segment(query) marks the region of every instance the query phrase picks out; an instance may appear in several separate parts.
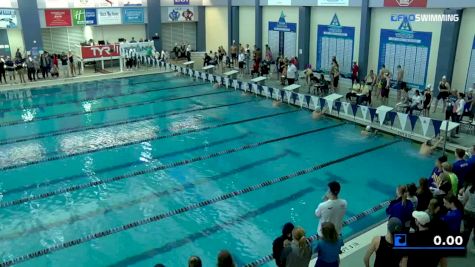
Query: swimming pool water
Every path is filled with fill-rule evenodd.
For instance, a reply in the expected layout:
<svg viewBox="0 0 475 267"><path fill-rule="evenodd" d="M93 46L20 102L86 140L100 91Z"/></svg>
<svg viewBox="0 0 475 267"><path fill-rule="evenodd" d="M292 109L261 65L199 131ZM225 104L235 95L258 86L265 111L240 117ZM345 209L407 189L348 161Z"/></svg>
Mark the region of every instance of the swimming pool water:
<svg viewBox="0 0 475 267"><path fill-rule="evenodd" d="M347 217L357 214L393 197L397 185L417 180L431 169L435 158L419 157L416 144L387 135L367 138L360 137L360 127L335 119L312 120L309 111L284 104L274 108L270 100L225 89L215 89L209 84L168 73L27 90L6 92L0 95L0 189L2 193L0 205L0 253L3 262L49 247L127 224L130 229L95 238L51 253L26 260L19 266L151 266L159 262L169 266L185 266L189 255L199 255L207 267L213 265L219 249L229 249L240 266L270 253L272 240L279 235L281 226L288 221L304 227L309 235L316 233L317 220L314 211L326 190L328 181L337 180L342 184L341 196L349 202ZM346 238L383 219L383 212L378 212L345 227L343 233ZM264 182L322 164L320 169L282 181ZM241 192L222 200L215 198L231 192ZM147 218L156 218L149 223L129 225ZM249 187L253 190L239 191Z"/></svg>

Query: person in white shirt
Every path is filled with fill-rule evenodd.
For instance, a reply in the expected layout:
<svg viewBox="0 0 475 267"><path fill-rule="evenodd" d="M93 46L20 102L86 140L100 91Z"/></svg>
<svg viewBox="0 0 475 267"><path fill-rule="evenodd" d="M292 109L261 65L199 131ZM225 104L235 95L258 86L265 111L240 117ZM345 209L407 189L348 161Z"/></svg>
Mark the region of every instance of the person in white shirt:
<svg viewBox="0 0 475 267"><path fill-rule="evenodd" d="M324 202L320 203L315 211L316 218L319 218L318 231L318 236L321 237L322 235L322 224L326 222L330 222L334 224L337 232L341 235L341 231L343 222L343 218L346 212L347 208L347 201L342 199L337 198L339 193L340 193L341 187L339 183L335 181L328 183L328 190L324 198Z"/></svg>
<svg viewBox="0 0 475 267"><path fill-rule="evenodd" d="M243 51L242 49L238 56L238 62L240 74L242 77L244 74L244 68L246 57L244 53L244 49Z"/></svg>
<svg viewBox="0 0 475 267"><path fill-rule="evenodd" d="M297 69L295 65L293 63L289 63L289 67L287 69L287 77L288 85L291 85L295 83Z"/></svg>
<svg viewBox="0 0 475 267"><path fill-rule="evenodd" d="M412 96L410 105L407 109L407 114L408 112L411 116L413 112L415 110L422 110L422 104L423 98L420 94L419 90L416 90L414 95Z"/></svg>
<svg viewBox="0 0 475 267"><path fill-rule="evenodd" d="M465 103L465 94L460 92L458 93L458 97L453 108L452 119L453 122L459 123L462 119L464 111ZM456 130L456 134L460 133L459 132L459 127L457 127Z"/></svg>

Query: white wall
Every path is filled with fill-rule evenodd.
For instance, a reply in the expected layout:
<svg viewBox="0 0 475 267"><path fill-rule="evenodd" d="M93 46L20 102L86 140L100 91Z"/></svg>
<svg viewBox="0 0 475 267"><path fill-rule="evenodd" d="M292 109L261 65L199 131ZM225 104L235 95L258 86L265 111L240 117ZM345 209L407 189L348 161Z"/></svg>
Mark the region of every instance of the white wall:
<svg viewBox="0 0 475 267"><path fill-rule="evenodd" d="M443 14L443 9L419 9L413 8L409 9L401 8L374 8L372 12L371 25L371 31L369 52L368 65L368 73L371 68L376 71L378 66L380 35L380 29L397 29L401 22L391 22L390 20L391 14L412 14L416 13L423 14ZM432 38L429 59L427 77L427 83L434 84L438 54L442 22L411 22L412 31L432 32Z"/></svg>
<svg viewBox="0 0 475 267"><path fill-rule="evenodd" d="M318 24L324 25L328 25L330 24L335 13L336 13L340 22L341 26L355 27L354 51L353 55L353 59L358 62L359 50L360 28L361 18L360 14L361 14L360 8L353 8L331 7L312 7L311 12L310 42L309 61L312 66L316 66L317 42L317 34Z"/></svg>
<svg viewBox="0 0 475 267"><path fill-rule="evenodd" d="M249 44L251 48L255 45L255 7L244 6L240 6L239 9L239 41L244 45Z"/></svg>
<svg viewBox="0 0 475 267"><path fill-rule="evenodd" d="M463 13L457 48L454 68L452 86L454 88L462 91L466 89L471 87L471 85L466 83L468 69L471 55L472 45L474 40L475 30L475 8L471 8L469 9L465 9Z"/></svg>
<svg viewBox="0 0 475 267"><path fill-rule="evenodd" d="M206 31L206 51L211 51L209 50L216 51L221 44L227 52L229 50L228 43L228 11L227 7L208 7L208 5L205 9L205 13L206 21L205 19Z"/></svg>
<svg viewBox="0 0 475 267"><path fill-rule="evenodd" d="M284 11L285 18L287 23L297 23L297 29L296 40L297 38L296 47L297 50L299 46L298 43L298 33L300 25L298 25L299 19L299 7L295 7L281 6L283 7L275 6L264 6L262 12L263 20L262 22L263 26L262 33L262 38L263 48L268 42L268 31L269 21L276 22L280 19L281 11ZM279 55L274 54L274 57L277 57ZM298 51L296 51L296 55L298 55ZM275 50L271 52L276 53Z"/></svg>
<svg viewBox="0 0 475 267"><path fill-rule="evenodd" d="M10 50L12 54L13 57L15 53L16 52L17 48L20 48L20 52L21 50L23 55L24 53L25 47L21 29L15 28L17 29L8 29L7 32L10 48Z"/></svg>
<svg viewBox="0 0 475 267"><path fill-rule="evenodd" d="M116 25L98 26L92 27L92 34L94 41L103 40L111 42L109 43L117 42L119 38L125 38L130 41L133 36L137 42L141 38L146 39L145 25L141 24L142 25Z"/></svg>

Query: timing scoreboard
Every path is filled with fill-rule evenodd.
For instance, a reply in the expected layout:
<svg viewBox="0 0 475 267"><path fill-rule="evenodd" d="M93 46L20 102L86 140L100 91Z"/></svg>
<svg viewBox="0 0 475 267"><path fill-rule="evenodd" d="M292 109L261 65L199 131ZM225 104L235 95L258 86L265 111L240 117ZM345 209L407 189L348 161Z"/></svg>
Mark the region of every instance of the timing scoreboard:
<svg viewBox="0 0 475 267"><path fill-rule="evenodd" d="M399 251L403 255L407 256L416 253L418 254L423 253L432 254L436 253L439 257L458 256L466 256L466 249L463 235L453 235L429 234L421 235L417 233L409 233L407 234L394 234L394 244L393 249Z"/></svg>

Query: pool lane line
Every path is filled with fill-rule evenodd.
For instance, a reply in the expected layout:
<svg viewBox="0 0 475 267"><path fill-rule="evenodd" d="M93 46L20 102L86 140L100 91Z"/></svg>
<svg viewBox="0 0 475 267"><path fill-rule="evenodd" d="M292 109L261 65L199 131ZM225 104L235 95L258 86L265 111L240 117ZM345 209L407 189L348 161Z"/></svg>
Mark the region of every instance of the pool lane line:
<svg viewBox="0 0 475 267"><path fill-rule="evenodd" d="M252 210L219 223L217 223L202 230L191 233L180 239L168 242L159 247L148 250L139 254L133 255L111 264L108 264L107 267L131 266L145 260L150 259L158 255L165 253L201 239L222 231L256 217L260 215L276 209L290 202L305 196L315 191L315 187L307 187L287 196L280 196L281 198L270 202L256 209Z"/></svg>
<svg viewBox="0 0 475 267"><path fill-rule="evenodd" d="M0 203L0 208L4 208L19 205L30 201L42 199L66 193L68 193L80 190L126 179L171 168L187 165L192 163L210 159L250 149L256 148L261 146L307 135L331 129L345 125L345 123L341 123L325 127L302 132L290 135L267 140L245 145L238 147L224 150L192 158L169 163L159 166L124 174L110 178L93 181L68 187L60 188L56 190L36 195L30 195L30 196L14 200Z"/></svg>
<svg viewBox="0 0 475 267"><path fill-rule="evenodd" d="M177 96L166 98L158 98L151 100L136 102L122 104L114 106L101 108L90 111L72 112L42 117L37 117L33 119L28 121L20 120L6 122L0 124L0 127L10 126L23 124L27 124L39 121L43 121L53 119L69 117L95 113L106 111L114 110L133 107L146 105L151 104L178 100L196 97L227 93L234 92L232 91L210 91L212 92L201 94L197 94L193 95L176 97Z"/></svg>
<svg viewBox="0 0 475 267"><path fill-rule="evenodd" d="M0 141L0 146L10 144L34 140L49 137L85 131L94 129L98 129L122 125L129 124L151 120L159 118L163 118L178 115L184 114L192 112L209 110L218 108L231 106L238 105L251 102L256 102L266 100L264 99L259 99L257 100L249 100L237 102L235 103L218 105L202 107L190 109L182 109L179 111L172 112L168 111L156 113L149 115L107 123L96 123L89 126L77 126L55 131L37 134L15 138L12 138Z"/></svg>
<svg viewBox="0 0 475 267"><path fill-rule="evenodd" d="M382 209L387 207L389 205L390 201L385 201L375 206L360 213L350 217L344 221L342 226L347 226L354 222L358 221ZM242 267L254 267L258 266L274 261L272 254L269 254L259 259L245 265ZM317 234L315 234L307 238L309 239L307 240L312 241L317 240Z"/></svg>
<svg viewBox="0 0 475 267"><path fill-rule="evenodd" d="M294 110L286 111L267 115L230 122L222 123L216 125L212 125L178 132L172 132L164 135L160 135L153 137L115 145L106 147L101 147L94 149L76 152L74 153L58 155L50 157L32 161L1 167L0 170L1 171L16 169L22 167L29 166L41 163L46 162L65 159L77 156L108 150L130 146L143 143L144 142L154 141L187 134L205 131L208 130L233 125L276 116L301 111L301 110L296 109Z"/></svg>
<svg viewBox="0 0 475 267"><path fill-rule="evenodd" d="M179 86L167 87L163 88L149 89L139 91L135 91L127 93L113 94L106 95L81 99L64 100L64 101L32 105L27 107L17 107L4 109L0 109L0 113L6 113L16 111L21 111L27 109L35 109L54 106L58 105L71 104L79 103L87 101L99 100L108 98L109 99L114 99L118 97L124 97L137 94L143 94L152 92L156 92L170 90L174 90L179 89L184 87L188 88L189 87L200 86L208 83L189 83L184 85Z"/></svg>
<svg viewBox="0 0 475 267"><path fill-rule="evenodd" d="M61 250L68 248L97 239L131 229L167 218L193 210L197 209L248 193L297 177L314 172L321 169L362 155L394 144L402 141L400 140L395 140L381 145L348 155L344 157L321 164L305 169L300 170L293 173L266 181L243 189L231 192L203 201L195 203L190 205L153 216L142 219L103 231L90 234L80 238L61 243L24 255L11 259L0 264L0 267L9 266L23 262L49 254Z"/></svg>
<svg viewBox="0 0 475 267"><path fill-rule="evenodd" d="M177 193L193 188L203 184L206 184L212 181L217 181L257 166L269 163L269 162L276 161L288 155L294 155L295 152L286 149L284 152L273 156L252 162L222 173L209 177L199 178L195 181L191 181L179 184L169 189L163 190L158 192L154 191L141 196L138 198L125 201L120 203L112 204L106 208L98 209L81 214L72 216L61 220L39 225L29 229L23 229L16 232L11 232L5 235L5 231L2 231L3 235L0 236L0 242L8 241L17 238L42 231L50 230L51 228L67 224L72 224L95 216L102 215L112 212L132 207L132 206Z"/></svg>
<svg viewBox="0 0 475 267"><path fill-rule="evenodd" d="M69 89L65 91L58 89L62 91L42 94L33 94L30 96L17 99L12 99L14 100L38 98L41 97L55 95L60 95L79 92L84 92L90 90L95 90L99 87L99 83L105 81L116 80L118 81L132 77L118 77L118 78L90 81L82 82L78 82L67 84L65 85L73 85L84 84L84 86L93 85L90 87L78 89ZM37 93L43 90L51 90L53 86L58 86L53 84L54 85L47 85L25 89L16 89L0 91L0 95L8 94L9 93L21 91L26 92L28 91ZM168 78L159 80L154 82L165 81L169 81L174 76L169 76ZM156 73L159 75L168 73L172 72L164 72L162 73ZM111 84L112 87L106 88L107 89L113 88L115 84ZM125 84L128 85L136 85L135 84ZM4 100L9 100L8 98Z"/></svg>

